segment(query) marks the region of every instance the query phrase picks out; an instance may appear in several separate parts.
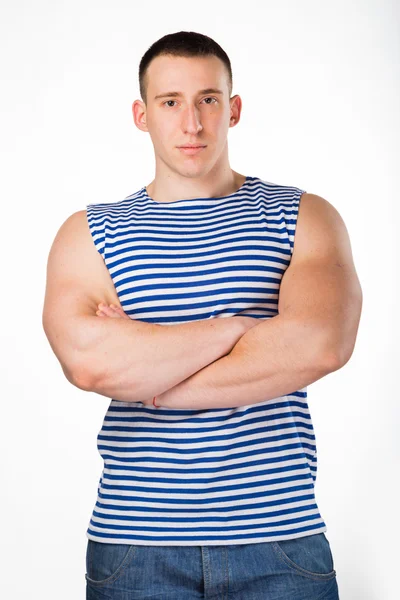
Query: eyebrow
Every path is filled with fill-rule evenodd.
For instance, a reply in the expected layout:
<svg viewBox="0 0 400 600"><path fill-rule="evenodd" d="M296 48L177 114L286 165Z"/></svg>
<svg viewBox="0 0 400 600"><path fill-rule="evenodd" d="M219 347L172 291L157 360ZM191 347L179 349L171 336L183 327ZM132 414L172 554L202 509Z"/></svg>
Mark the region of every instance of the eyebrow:
<svg viewBox="0 0 400 600"><path fill-rule="evenodd" d="M154 100L167 97L179 97L183 95L181 92L169 92L161 94L154 96ZM215 88L205 88L207 89L199 90L198 94L223 94L223 91Z"/></svg>

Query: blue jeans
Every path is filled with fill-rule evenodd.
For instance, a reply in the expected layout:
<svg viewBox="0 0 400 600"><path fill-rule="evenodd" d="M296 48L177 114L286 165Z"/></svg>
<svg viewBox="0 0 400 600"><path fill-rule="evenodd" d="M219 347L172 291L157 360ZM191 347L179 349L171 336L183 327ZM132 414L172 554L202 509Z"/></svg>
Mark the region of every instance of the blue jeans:
<svg viewBox="0 0 400 600"><path fill-rule="evenodd" d="M93 600L268 600L339 600L338 588L329 541L323 532L294 539L272 542L219 546L149 546L103 543L88 540L86 559L86 600Z"/></svg>

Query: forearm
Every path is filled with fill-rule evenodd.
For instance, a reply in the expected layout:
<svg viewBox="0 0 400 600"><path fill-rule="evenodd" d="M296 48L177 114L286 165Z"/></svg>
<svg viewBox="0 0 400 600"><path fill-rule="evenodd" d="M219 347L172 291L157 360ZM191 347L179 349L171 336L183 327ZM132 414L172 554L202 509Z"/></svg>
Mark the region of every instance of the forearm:
<svg viewBox="0 0 400 600"><path fill-rule="evenodd" d="M120 401L129 402L144 401L171 388L230 351L246 330L241 320L231 317L197 321L176 325L158 325L135 320L119 319L102 319L96 316L91 324L92 330L90 346L86 349L82 379L85 383L80 387Z"/></svg>
<svg viewBox="0 0 400 600"><path fill-rule="evenodd" d="M279 315L264 321L244 334L238 341L229 354L202 369L156 398L156 405L163 407L199 409L236 407L270 400L303 388L336 369L335 364L327 351L326 338L318 327L287 321Z"/></svg>

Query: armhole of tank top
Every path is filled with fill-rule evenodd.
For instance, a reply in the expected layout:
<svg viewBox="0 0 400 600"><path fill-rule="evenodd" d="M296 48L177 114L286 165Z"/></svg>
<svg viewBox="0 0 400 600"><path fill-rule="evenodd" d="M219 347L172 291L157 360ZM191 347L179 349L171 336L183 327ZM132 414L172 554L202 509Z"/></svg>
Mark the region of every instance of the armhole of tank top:
<svg viewBox="0 0 400 600"><path fill-rule="evenodd" d="M86 204L86 216L89 228L92 238L95 247L105 262L105 229L103 219L104 213L100 211L98 212L93 208L97 205L90 204Z"/></svg>
<svg viewBox="0 0 400 600"><path fill-rule="evenodd" d="M293 196L290 203L290 207L291 211L286 224L290 247L290 255L293 256L295 234L296 234L298 214L300 205L301 197L307 191L296 187Z"/></svg>

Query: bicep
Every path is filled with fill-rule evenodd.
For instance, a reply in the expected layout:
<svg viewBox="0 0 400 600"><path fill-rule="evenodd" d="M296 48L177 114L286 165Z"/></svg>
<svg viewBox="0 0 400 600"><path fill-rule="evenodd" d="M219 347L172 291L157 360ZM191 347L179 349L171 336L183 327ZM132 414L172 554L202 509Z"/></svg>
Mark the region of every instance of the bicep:
<svg viewBox="0 0 400 600"><path fill-rule="evenodd" d="M93 244L86 217L86 211L78 211L70 216L63 224L57 233L50 250L47 265L46 287L42 318L43 327L50 344L66 374L72 371L88 341L87 337L90 333L89 320L96 316L97 305L101 302L120 305L114 285L102 257Z"/></svg>
<svg viewBox="0 0 400 600"><path fill-rule="evenodd" d="M354 264L349 236L344 221L336 209L322 197L311 194L303 194L299 209L292 259L281 281L278 306L279 313L287 317L302 322L309 331L320 332L328 344L346 361L350 356L354 346L360 317L362 301L362 292Z"/></svg>

